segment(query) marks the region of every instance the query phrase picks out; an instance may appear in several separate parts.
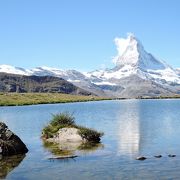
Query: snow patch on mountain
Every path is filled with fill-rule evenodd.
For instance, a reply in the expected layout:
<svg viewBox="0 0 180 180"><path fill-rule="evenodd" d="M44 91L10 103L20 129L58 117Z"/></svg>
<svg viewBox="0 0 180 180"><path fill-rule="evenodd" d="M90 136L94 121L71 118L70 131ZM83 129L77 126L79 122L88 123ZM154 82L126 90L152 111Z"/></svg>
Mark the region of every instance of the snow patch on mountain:
<svg viewBox="0 0 180 180"><path fill-rule="evenodd" d="M28 75L31 73L30 70L27 70L23 68L11 66L9 65L0 65L0 72L13 74Z"/></svg>
<svg viewBox="0 0 180 180"><path fill-rule="evenodd" d="M103 81L101 82L94 82L94 84L99 85L103 85L116 86L118 84L109 82Z"/></svg>
<svg viewBox="0 0 180 180"><path fill-rule="evenodd" d="M150 78L151 78L157 82L159 82L163 80L167 82L171 82L175 83L180 84L180 77L176 72L176 71L171 68L167 68L163 70L150 71L152 70L147 70L148 75L149 73Z"/></svg>
<svg viewBox="0 0 180 180"><path fill-rule="evenodd" d="M42 76L46 75L53 76L60 76L64 75L65 71L64 71L60 69L54 68L43 66L44 67L39 67L32 69L31 70L32 74L35 75Z"/></svg>
<svg viewBox="0 0 180 180"><path fill-rule="evenodd" d="M66 80L73 83L74 81L74 83L79 82L80 82L80 80L76 80L68 79Z"/></svg>
<svg viewBox="0 0 180 180"><path fill-rule="evenodd" d="M180 68L178 68L177 67L176 72L180 77Z"/></svg>

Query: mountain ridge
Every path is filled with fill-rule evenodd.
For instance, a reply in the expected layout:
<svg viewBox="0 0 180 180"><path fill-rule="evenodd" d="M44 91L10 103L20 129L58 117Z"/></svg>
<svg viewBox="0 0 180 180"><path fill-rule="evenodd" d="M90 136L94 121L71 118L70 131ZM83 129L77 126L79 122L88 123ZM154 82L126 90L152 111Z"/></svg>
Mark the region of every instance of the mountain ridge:
<svg viewBox="0 0 180 180"><path fill-rule="evenodd" d="M6 65L0 65L0 72L12 73L17 74L32 76L32 75L41 76L53 76L62 78L87 91L94 93L98 95L103 95L114 97L125 97L150 96L154 96L178 94L180 93L180 69L175 69L166 63L162 61L155 58L152 54L147 52L144 48L142 44L133 34L129 34L126 39L121 38L116 40L116 44L119 50L122 46L123 51L120 52L116 57L116 64L114 68L110 69L91 71L93 72L84 72L84 73L74 70L64 70L56 68L52 68L44 66L35 68L30 70Z"/></svg>
<svg viewBox="0 0 180 180"><path fill-rule="evenodd" d="M61 78L56 77L52 76L39 76L31 75L33 76L20 75L16 74L0 73L0 92L11 92L24 93L28 92L29 93L34 92L43 93L47 92L48 93L61 93L79 95L91 95L93 94L82 89L77 87L71 83Z"/></svg>

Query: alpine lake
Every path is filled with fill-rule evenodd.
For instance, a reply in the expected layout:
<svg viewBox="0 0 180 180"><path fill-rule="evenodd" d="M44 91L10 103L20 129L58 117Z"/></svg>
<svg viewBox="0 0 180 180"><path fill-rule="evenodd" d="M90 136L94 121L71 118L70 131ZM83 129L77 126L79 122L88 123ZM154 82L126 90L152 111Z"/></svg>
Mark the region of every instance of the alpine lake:
<svg viewBox="0 0 180 180"><path fill-rule="evenodd" d="M29 149L29 152L24 156L13 156L0 159L0 179L26 180L47 179L57 180L62 179L84 180L89 179L95 180L132 179L164 179L180 179L180 100L176 99L138 100L118 100L90 102L84 102L61 104L34 105L24 106L0 107L0 120L6 123L11 130L19 136ZM92 128L104 132L101 143L94 147L90 147L79 149L71 153L78 157L71 159L51 159L59 153L56 147L54 149L43 143L41 136L41 131L46 124L51 120L52 114L67 111L74 114L77 124ZM139 156L144 156L148 159L142 161L135 160ZM173 154L177 157L168 157L169 154ZM162 155L162 158L155 158L156 155Z"/></svg>

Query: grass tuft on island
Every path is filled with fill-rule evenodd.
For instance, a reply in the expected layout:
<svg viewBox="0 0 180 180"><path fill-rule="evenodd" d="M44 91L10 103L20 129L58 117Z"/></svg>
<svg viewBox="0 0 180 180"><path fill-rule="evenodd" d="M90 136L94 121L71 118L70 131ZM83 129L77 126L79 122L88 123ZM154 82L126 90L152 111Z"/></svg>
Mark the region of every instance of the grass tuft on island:
<svg viewBox="0 0 180 180"><path fill-rule="evenodd" d="M52 115L53 117L49 124L42 130L42 138L48 139L49 138L53 138L59 130L59 129L66 128L74 128L78 129L78 132L81 137L87 142L94 143L98 143L100 142L100 138L104 135L104 133L96 131L96 130L89 128L77 125L75 122L75 119L73 115L68 112L62 112L64 113L55 114L57 115Z"/></svg>
<svg viewBox="0 0 180 180"><path fill-rule="evenodd" d="M90 96L76 95L57 93L0 93L0 106L20 106L27 105L46 104L63 103L78 102L95 101L106 100L110 100L109 98L105 98L96 96Z"/></svg>

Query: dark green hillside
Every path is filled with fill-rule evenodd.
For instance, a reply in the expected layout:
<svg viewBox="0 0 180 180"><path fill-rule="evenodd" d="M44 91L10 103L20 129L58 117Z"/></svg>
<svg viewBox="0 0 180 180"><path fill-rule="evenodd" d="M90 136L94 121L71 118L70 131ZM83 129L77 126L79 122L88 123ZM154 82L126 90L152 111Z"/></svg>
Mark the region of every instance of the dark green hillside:
<svg viewBox="0 0 180 180"><path fill-rule="evenodd" d="M40 93L62 93L80 95L91 95L91 93L80 88L65 80L61 78L49 76L31 76L17 75L4 73L0 73L0 92L6 92L29 93L37 92Z"/></svg>

